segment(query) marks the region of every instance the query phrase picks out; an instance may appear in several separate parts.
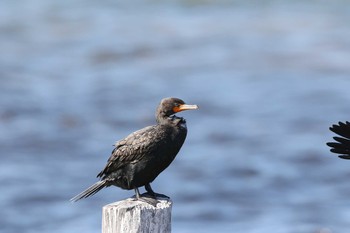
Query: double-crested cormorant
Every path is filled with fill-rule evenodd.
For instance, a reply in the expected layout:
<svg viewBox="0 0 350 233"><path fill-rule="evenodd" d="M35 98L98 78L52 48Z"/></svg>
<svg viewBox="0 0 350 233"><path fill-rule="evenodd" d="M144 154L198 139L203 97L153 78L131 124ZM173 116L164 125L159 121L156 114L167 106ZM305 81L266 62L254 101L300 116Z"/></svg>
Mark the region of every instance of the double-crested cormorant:
<svg viewBox="0 0 350 233"><path fill-rule="evenodd" d="M184 143L187 133L186 122L184 118L175 116L174 114L185 110L199 109L197 105L187 105L183 100L176 98L165 98L160 103L156 111L156 125L146 127L132 133L125 138L116 142L115 147L105 167L97 176L100 180L81 193L71 199L71 201L77 201L95 194L103 188L114 185L127 190L135 189L136 199L141 199L138 187L145 186L148 195L155 199L157 195L152 189L150 184L162 171L168 167L175 157Z"/></svg>
<svg viewBox="0 0 350 233"><path fill-rule="evenodd" d="M338 137L336 136L332 138L337 142L329 142L326 144L330 147L331 147L330 151L337 154L341 154L337 157L339 157L343 159L350 159L350 122L346 121L346 122L347 123L339 122L337 126L336 124L332 125L333 126L328 129L342 137Z"/></svg>

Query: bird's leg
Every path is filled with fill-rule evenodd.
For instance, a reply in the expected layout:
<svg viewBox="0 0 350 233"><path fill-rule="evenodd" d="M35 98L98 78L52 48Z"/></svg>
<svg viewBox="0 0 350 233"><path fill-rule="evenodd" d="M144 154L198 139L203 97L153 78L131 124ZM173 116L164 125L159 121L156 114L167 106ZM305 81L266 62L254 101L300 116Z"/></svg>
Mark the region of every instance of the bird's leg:
<svg viewBox="0 0 350 233"><path fill-rule="evenodd" d="M140 199L140 193L138 188L136 187L135 189L134 187L136 199Z"/></svg>
<svg viewBox="0 0 350 233"><path fill-rule="evenodd" d="M145 186L146 192L147 190L147 194L149 194L149 195L154 197L155 198L159 197L164 198L170 199L169 198L169 197L165 195L157 193L154 192L150 185L150 183L147 183Z"/></svg>
<svg viewBox="0 0 350 233"><path fill-rule="evenodd" d="M138 188L136 187L134 188L135 192L135 196L134 200L137 201L142 201L147 203L155 207L156 207L158 202L157 199L152 196L151 198L149 195L145 196L145 194L143 194L141 195Z"/></svg>
<svg viewBox="0 0 350 233"><path fill-rule="evenodd" d="M155 197L156 195L156 194L152 189L149 183L145 185L145 188L148 194Z"/></svg>

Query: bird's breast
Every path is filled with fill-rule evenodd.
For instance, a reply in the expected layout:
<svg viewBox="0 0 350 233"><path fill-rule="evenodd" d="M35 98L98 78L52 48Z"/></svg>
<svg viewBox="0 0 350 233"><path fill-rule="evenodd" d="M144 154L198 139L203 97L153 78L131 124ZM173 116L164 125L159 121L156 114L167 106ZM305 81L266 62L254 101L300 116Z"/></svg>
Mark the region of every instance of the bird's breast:
<svg viewBox="0 0 350 233"><path fill-rule="evenodd" d="M173 124L183 129L187 129L186 120L184 118L180 117L173 116L171 120L172 120Z"/></svg>
<svg viewBox="0 0 350 233"><path fill-rule="evenodd" d="M184 122L180 122L179 125L179 127L183 129L187 129L187 126L185 120Z"/></svg>

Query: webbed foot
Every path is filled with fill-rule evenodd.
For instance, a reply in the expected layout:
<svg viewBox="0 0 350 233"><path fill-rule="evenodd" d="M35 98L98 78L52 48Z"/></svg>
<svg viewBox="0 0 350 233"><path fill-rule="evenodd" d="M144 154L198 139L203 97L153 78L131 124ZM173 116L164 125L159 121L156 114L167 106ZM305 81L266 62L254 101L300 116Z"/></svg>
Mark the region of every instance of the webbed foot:
<svg viewBox="0 0 350 233"><path fill-rule="evenodd" d="M135 194L132 198L136 201L142 201L147 203L155 207L156 207L158 202L156 196L152 195L149 195L148 192L143 194L140 194L138 188L135 188Z"/></svg>
<svg viewBox="0 0 350 233"><path fill-rule="evenodd" d="M169 197L163 194L157 193L154 192L151 187L149 183L145 185L145 188L147 192L146 194L155 198L163 198L170 199Z"/></svg>

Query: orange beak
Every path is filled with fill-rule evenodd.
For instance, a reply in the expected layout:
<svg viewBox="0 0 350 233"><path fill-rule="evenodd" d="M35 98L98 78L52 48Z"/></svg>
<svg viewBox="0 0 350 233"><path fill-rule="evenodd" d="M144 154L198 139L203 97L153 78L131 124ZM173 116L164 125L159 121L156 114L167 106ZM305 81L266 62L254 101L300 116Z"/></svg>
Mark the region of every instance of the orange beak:
<svg viewBox="0 0 350 233"><path fill-rule="evenodd" d="M186 110L195 110L200 108L196 105L193 105L183 104L179 106L173 108L173 110L175 113L180 112Z"/></svg>

